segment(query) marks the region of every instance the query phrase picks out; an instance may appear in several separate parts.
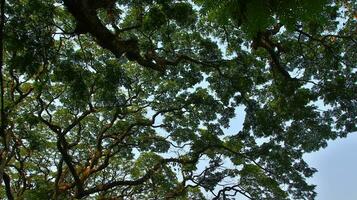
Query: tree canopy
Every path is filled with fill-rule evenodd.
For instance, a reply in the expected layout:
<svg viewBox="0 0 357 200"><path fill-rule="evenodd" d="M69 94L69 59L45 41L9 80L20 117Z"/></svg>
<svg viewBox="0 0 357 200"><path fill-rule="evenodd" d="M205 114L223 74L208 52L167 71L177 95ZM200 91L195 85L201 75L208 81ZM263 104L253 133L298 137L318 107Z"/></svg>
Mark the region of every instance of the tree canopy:
<svg viewBox="0 0 357 200"><path fill-rule="evenodd" d="M315 199L314 186L305 181L317 171L303 160L302 155L326 147L328 141L357 131L357 2L353 0L189 0L1 0L1 69L0 184L0 198L15 199L231 199L239 198L258 199ZM230 126L237 126L235 118L243 121L242 127L232 132Z"/></svg>

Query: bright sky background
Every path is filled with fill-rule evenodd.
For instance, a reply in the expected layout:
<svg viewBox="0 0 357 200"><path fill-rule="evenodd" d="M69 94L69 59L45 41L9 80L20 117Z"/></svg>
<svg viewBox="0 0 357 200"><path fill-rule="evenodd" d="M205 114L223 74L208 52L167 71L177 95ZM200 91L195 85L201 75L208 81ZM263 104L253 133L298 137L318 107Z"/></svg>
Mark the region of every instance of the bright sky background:
<svg viewBox="0 0 357 200"><path fill-rule="evenodd" d="M315 200L357 200L357 132L349 134L346 138L337 138L339 139L329 141L327 147L316 152L311 153L304 156L305 161L312 167L316 168L318 172L314 174L313 178L309 178L308 182L312 184L317 185L315 190L318 194ZM231 127L224 131L228 134L232 134L235 133L242 128L244 117L244 108L236 108L236 117L231 122ZM241 199L247 199L242 197Z"/></svg>
<svg viewBox="0 0 357 200"><path fill-rule="evenodd" d="M311 153L304 156L305 161L312 167L316 168L318 171L312 178L308 179L308 183L316 185L315 191L318 193L315 200L357 200L357 132L349 134L346 138L338 138L338 139L329 141L327 147L316 152ZM236 108L235 112L236 116L230 121L230 126L228 129L224 129L225 135L230 135L235 134L242 129L245 116L244 106ZM206 82L199 84L200 87L206 88L209 84ZM240 200L244 200L248 199L240 195L236 197ZM199 168L204 168L204 166L199 166ZM161 117L158 121L162 121Z"/></svg>
<svg viewBox="0 0 357 200"><path fill-rule="evenodd" d="M319 171L308 181L318 186L316 190L318 194L316 200L357 200L357 133L352 133L345 138L341 138L329 142L328 147L319 151L305 156L305 160L313 167Z"/></svg>
<svg viewBox="0 0 357 200"><path fill-rule="evenodd" d="M304 156L305 160L310 166L315 168L318 170L313 177L308 180L309 183L316 185L317 196L314 200L357 200L357 132L350 134L345 138L339 138L329 142L327 147L316 152L311 153ZM230 123L231 127L225 130L226 135L235 134L239 131L236 130L241 130L245 114L244 112L244 108L241 107L236 109L236 116ZM338 20L339 22L339 27L341 28L346 19L340 17ZM222 50L226 49L225 44L220 44ZM345 12L344 8L340 8L340 12Z"/></svg>

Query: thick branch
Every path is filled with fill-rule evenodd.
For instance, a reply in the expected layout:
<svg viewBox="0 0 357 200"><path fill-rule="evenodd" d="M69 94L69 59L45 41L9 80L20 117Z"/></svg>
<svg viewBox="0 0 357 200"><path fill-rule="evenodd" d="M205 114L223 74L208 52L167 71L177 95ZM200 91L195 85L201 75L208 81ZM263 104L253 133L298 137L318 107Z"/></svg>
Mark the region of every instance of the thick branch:
<svg viewBox="0 0 357 200"><path fill-rule="evenodd" d="M3 176L3 180L5 184L5 187L6 195L9 200L13 200L14 198L11 191L10 176L6 173L4 171Z"/></svg>
<svg viewBox="0 0 357 200"><path fill-rule="evenodd" d="M0 90L1 94L0 99L1 103L0 108L1 109L0 112L1 123L0 130L0 137L1 135L4 139L5 142L5 118L4 99L4 89L3 70L3 46L4 32L5 14L5 0L1 0L1 11L0 34Z"/></svg>
<svg viewBox="0 0 357 200"><path fill-rule="evenodd" d="M106 27L102 23L98 17L97 18L96 8L91 5L89 0L64 0L64 4L67 8L69 12L73 15L77 22L77 27L76 29L78 34L84 33L88 33L92 35L100 46L110 51L118 58L121 58L124 54L130 61L134 61L143 66L149 68L153 69L160 72L164 72L164 67L156 63L151 60L145 58L140 54L140 50L137 41L134 39L123 39L114 33L113 33Z"/></svg>
<svg viewBox="0 0 357 200"><path fill-rule="evenodd" d="M82 194L83 190L83 185L77 172L72 162L72 158L68 153L68 144L66 140L65 139L64 135L60 134L58 136L57 147L61 154L64 162L65 162L74 179L77 189L77 194L80 195Z"/></svg>
<svg viewBox="0 0 357 200"><path fill-rule="evenodd" d="M256 48L260 47L264 48L267 51L271 58L271 70L278 73L288 80L291 80L292 78L286 69L281 65L279 52L280 48L280 45L273 42L271 37L276 34L279 30L280 29L280 25L278 25L278 26L271 30L266 30L268 31L258 33L256 37L253 41L252 48L254 49L258 49ZM275 51L276 48L279 51Z"/></svg>
<svg viewBox="0 0 357 200"><path fill-rule="evenodd" d="M81 196L77 196L77 198L81 198L88 195L98 192L103 191L119 186L134 186L142 184L149 180L155 173L157 171L164 165L173 162L183 164L189 164L196 163L199 158L199 156L198 156L188 160L186 160L177 158L173 158L163 159L158 163L144 175L142 177L135 180L127 180L115 181L96 186L87 190L82 193L81 192Z"/></svg>

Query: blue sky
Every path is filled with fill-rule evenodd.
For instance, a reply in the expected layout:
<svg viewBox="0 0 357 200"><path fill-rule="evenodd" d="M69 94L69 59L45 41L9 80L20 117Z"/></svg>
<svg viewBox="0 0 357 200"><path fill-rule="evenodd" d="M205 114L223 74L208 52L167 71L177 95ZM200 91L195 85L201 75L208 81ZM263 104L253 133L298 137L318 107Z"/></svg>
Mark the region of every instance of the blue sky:
<svg viewBox="0 0 357 200"><path fill-rule="evenodd" d="M308 182L317 186L316 188L317 196L314 200L357 200L357 132L349 134L346 138L338 138L338 139L329 141L327 147L316 152L311 153L304 156L305 161L312 167L316 168L318 171L312 178L308 179ZM230 122L230 127L224 130L225 135L229 135L236 134L242 127L245 117L244 106L236 107L235 113L236 115ZM238 195L238 198L242 200L247 198ZM203 87L207 87L207 82L206 84L199 85Z"/></svg>
<svg viewBox="0 0 357 200"><path fill-rule="evenodd" d="M357 132L349 134L346 138L338 138L338 139L329 141L327 147L316 152L304 155L304 158L310 166L315 168L319 171L312 177L307 182L318 186L316 188L317 196L315 200L357 200ZM243 106L236 109L236 117L232 119L230 128L225 130L226 134L231 134L235 133L242 128L243 121L245 115Z"/></svg>
<svg viewBox="0 0 357 200"><path fill-rule="evenodd" d="M306 160L311 166L315 167L318 171L309 181L317 186L316 190L318 193L316 200L357 200L357 133L353 133L344 138L342 138L329 142L327 148L323 149L305 156Z"/></svg>

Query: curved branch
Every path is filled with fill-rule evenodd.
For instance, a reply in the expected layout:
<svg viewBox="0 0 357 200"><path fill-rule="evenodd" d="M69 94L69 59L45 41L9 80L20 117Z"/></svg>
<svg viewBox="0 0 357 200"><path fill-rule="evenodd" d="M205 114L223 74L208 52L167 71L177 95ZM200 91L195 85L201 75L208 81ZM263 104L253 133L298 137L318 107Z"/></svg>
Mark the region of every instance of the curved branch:
<svg viewBox="0 0 357 200"><path fill-rule="evenodd" d="M11 191L11 187L10 180L11 182L10 176L6 173L4 171L3 176L3 180L5 184L5 187L6 195L9 200L13 200L14 198Z"/></svg>
<svg viewBox="0 0 357 200"><path fill-rule="evenodd" d="M140 53L140 51L137 40L133 39L123 39L114 33L113 33L106 27L102 23L98 17L96 11L96 6L91 5L91 1L87 0L64 0L64 4L68 10L73 16L76 19L77 23L76 33L80 34L87 33L91 34L96 40L99 45L105 49L111 51L117 58L121 58L124 54L129 61L134 61L143 66L160 72L164 72L164 66L157 64L153 60L144 58Z"/></svg>

